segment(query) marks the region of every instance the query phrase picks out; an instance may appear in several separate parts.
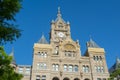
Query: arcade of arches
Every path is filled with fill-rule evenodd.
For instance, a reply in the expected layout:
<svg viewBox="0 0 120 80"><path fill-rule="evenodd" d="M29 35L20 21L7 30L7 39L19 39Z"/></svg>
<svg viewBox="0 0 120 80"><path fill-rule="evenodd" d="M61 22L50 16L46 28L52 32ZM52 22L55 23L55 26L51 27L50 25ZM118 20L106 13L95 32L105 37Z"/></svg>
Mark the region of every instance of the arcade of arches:
<svg viewBox="0 0 120 80"><path fill-rule="evenodd" d="M61 80L57 77L55 77L51 80ZM66 77L67 78L62 79L65 80L70 80L70 79ZM75 78L74 80L81 80L79 78ZM83 79L86 80L91 80L89 79Z"/></svg>

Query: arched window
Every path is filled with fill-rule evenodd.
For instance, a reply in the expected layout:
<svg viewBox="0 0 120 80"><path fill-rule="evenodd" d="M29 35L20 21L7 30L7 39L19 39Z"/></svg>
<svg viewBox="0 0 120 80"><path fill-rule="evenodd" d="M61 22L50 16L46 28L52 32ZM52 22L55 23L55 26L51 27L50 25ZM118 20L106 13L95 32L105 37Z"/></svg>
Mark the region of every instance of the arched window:
<svg viewBox="0 0 120 80"><path fill-rule="evenodd" d="M68 71L71 72L73 71L73 66L71 65L68 66Z"/></svg>
<svg viewBox="0 0 120 80"><path fill-rule="evenodd" d="M38 63L37 64L37 69L47 69L47 67L46 63L40 63L42 62Z"/></svg>
<svg viewBox="0 0 120 80"><path fill-rule="evenodd" d="M89 67L87 65L86 67L86 71L88 74L89 71Z"/></svg>
<svg viewBox="0 0 120 80"><path fill-rule="evenodd" d="M98 62L99 59L99 58L100 57L96 56Z"/></svg>
<svg viewBox="0 0 120 80"><path fill-rule="evenodd" d="M102 60L102 56L99 56L100 60L101 62Z"/></svg>
<svg viewBox="0 0 120 80"><path fill-rule="evenodd" d="M46 59L47 55L47 52L45 52L44 56Z"/></svg>
<svg viewBox="0 0 120 80"><path fill-rule="evenodd" d="M101 72L100 66L98 66L97 69L98 69L97 72Z"/></svg>
<svg viewBox="0 0 120 80"><path fill-rule="evenodd" d="M78 72L78 66L76 64L74 67L74 72Z"/></svg>
<svg viewBox="0 0 120 80"><path fill-rule="evenodd" d="M59 69L59 65L57 64L53 64L52 66L54 71L58 71Z"/></svg>
<svg viewBox="0 0 120 80"><path fill-rule="evenodd" d="M87 71L85 70L85 66L83 64L83 72Z"/></svg>
<svg viewBox="0 0 120 80"><path fill-rule="evenodd" d="M84 72L88 73L89 71L89 66L87 66L83 65L83 72Z"/></svg>
<svg viewBox="0 0 120 80"><path fill-rule="evenodd" d="M67 65L65 63L64 67L64 71L67 71Z"/></svg>

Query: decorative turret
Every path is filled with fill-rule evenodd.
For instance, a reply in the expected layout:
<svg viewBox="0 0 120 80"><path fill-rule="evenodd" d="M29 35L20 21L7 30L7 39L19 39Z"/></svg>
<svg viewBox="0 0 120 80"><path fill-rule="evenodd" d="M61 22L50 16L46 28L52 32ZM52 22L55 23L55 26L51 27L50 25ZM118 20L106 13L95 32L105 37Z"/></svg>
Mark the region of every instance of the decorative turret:
<svg viewBox="0 0 120 80"><path fill-rule="evenodd" d="M14 48L12 48L12 50L10 54L8 55L11 56L12 56L12 63L10 64L16 65L15 57L14 56Z"/></svg>
<svg viewBox="0 0 120 80"><path fill-rule="evenodd" d="M45 37L44 36L43 34L41 38L38 42L40 44L48 44L48 43Z"/></svg>

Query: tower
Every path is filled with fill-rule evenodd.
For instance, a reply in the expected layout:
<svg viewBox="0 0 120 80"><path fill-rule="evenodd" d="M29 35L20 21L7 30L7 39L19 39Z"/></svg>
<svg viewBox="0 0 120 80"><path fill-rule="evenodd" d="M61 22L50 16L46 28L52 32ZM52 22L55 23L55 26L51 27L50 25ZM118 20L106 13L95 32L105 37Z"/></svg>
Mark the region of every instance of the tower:
<svg viewBox="0 0 120 80"><path fill-rule="evenodd" d="M104 48L102 48L95 43L91 38L89 42L87 42L87 51L85 55L89 57L90 64L91 70L91 72L92 80L102 80L100 79L106 80L107 77L108 79L109 75L107 65L106 63L105 52Z"/></svg>
<svg viewBox="0 0 120 80"><path fill-rule="evenodd" d="M67 38L71 38L70 31L70 24L68 21L67 23L64 21L60 12L60 6L58 9L57 17L55 21L53 20L52 19L51 25L50 38L50 43L52 44L56 44L56 45L61 41L63 41L67 39Z"/></svg>
<svg viewBox="0 0 120 80"><path fill-rule="evenodd" d="M51 23L50 38L50 44L54 47L53 54L59 55L57 54L59 54L58 50L59 51L61 43L66 42L76 43L74 44L77 45L79 49L80 47L79 43L77 40L76 42L72 40L71 36L70 27L70 23L69 22L65 22L62 17L60 9L60 7L58 7L58 10L57 17L55 21L53 19ZM71 48L73 47L72 45Z"/></svg>

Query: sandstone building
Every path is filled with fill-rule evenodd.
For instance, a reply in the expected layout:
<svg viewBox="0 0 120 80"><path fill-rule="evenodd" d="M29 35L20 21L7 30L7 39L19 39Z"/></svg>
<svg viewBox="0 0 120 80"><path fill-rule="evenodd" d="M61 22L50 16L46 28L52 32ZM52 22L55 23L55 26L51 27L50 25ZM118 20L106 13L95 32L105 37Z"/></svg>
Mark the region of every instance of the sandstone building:
<svg viewBox="0 0 120 80"><path fill-rule="evenodd" d="M84 56L81 55L81 51L79 41L75 41L71 38L70 23L64 21L60 12L60 9L58 9L57 17L56 20L52 20L51 24L50 37L50 42L48 43L43 34L41 38L37 43L34 43L33 50L33 62L32 66L28 65L18 65L16 69L16 71L24 75L24 76L23 80L106 80L109 78L109 74L106 62L105 53L105 52L104 48L99 47L91 38L87 43L87 48Z"/></svg>

